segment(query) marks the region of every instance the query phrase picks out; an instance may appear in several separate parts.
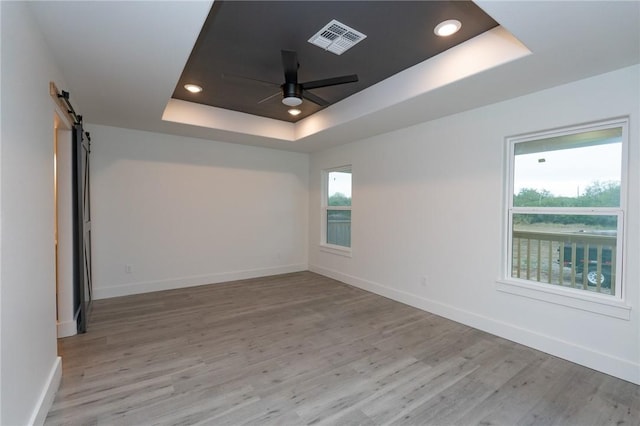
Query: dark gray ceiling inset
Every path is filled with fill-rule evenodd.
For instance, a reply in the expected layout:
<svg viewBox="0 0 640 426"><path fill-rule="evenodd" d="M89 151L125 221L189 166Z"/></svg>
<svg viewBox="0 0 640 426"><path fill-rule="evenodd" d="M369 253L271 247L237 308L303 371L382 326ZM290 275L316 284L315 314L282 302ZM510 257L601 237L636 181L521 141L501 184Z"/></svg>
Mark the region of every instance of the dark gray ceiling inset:
<svg viewBox="0 0 640 426"><path fill-rule="evenodd" d="M285 121L296 122L326 107L305 99L298 108L303 112L295 117L286 112L290 108L283 104L280 86L285 82L281 55L283 50L296 52L299 64L298 75L299 82L313 81L354 74L358 76L358 82L309 90L309 94L325 100L330 105L499 25L471 1L232 1L216 0L202 29L173 94L173 98ZM308 42L321 29L334 20L367 36L356 45L339 56ZM462 22L462 30L447 38L437 37L432 30L437 24L448 19L456 19ZM186 83L195 83L205 88L200 94L192 94L183 89Z"/></svg>

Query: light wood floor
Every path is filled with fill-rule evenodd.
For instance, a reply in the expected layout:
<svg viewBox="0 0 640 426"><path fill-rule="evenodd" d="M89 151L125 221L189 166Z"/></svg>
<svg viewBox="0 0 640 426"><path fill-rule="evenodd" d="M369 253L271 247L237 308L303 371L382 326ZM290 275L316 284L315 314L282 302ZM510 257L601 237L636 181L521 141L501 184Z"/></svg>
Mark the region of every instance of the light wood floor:
<svg viewBox="0 0 640 426"><path fill-rule="evenodd" d="M640 425L640 391L638 386L381 297L308 272L96 301L87 334L60 340L60 352L63 358L63 381L45 424L101 425L194 424L220 425L263 424L299 425L312 424L351 425L405 424L416 425L543 425L558 424L577 425Z"/></svg>

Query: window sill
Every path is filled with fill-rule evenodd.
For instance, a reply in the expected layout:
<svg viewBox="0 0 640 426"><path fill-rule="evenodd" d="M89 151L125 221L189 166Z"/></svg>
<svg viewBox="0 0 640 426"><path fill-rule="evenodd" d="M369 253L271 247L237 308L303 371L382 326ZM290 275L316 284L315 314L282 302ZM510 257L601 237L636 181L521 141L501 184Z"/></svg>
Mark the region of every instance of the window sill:
<svg viewBox="0 0 640 426"><path fill-rule="evenodd" d="M543 284L535 284L524 281L508 280L498 280L495 288L499 291L569 307L611 317L629 321L631 308L621 300L617 299L613 300L611 297L585 294L577 294L569 289L549 288Z"/></svg>
<svg viewBox="0 0 640 426"><path fill-rule="evenodd" d="M351 248L334 245L328 244L320 244L320 249L321 251L333 254L351 258L352 256L352 252Z"/></svg>

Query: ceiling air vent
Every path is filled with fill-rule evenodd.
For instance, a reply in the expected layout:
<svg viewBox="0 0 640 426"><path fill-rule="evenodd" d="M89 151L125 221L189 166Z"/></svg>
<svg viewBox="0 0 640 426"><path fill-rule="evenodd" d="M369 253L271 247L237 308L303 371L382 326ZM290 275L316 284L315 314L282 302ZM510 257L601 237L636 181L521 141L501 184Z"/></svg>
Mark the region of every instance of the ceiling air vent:
<svg viewBox="0 0 640 426"><path fill-rule="evenodd" d="M307 41L313 44L338 55L340 55L367 37L363 34L335 20L333 20Z"/></svg>

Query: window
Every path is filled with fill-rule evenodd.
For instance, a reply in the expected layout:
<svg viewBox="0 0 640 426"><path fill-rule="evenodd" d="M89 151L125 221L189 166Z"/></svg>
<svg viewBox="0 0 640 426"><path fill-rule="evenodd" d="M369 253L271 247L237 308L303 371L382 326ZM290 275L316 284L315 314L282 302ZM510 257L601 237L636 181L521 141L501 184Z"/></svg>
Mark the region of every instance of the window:
<svg viewBox="0 0 640 426"><path fill-rule="evenodd" d="M351 166L346 166L342 167L323 171L323 204L322 243L325 247L348 253L351 246L351 199L352 179Z"/></svg>
<svg viewBox="0 0 640 426"><path fill-rule="evenodd" d="M505 281L555 290L572 297L594 297L609 300L622 299L622 282L621 277L625 174L623 161L626 144L628 120L616 120L555 131L508 138L509 160L509 175L507 217L508 224Z"/></svg>

